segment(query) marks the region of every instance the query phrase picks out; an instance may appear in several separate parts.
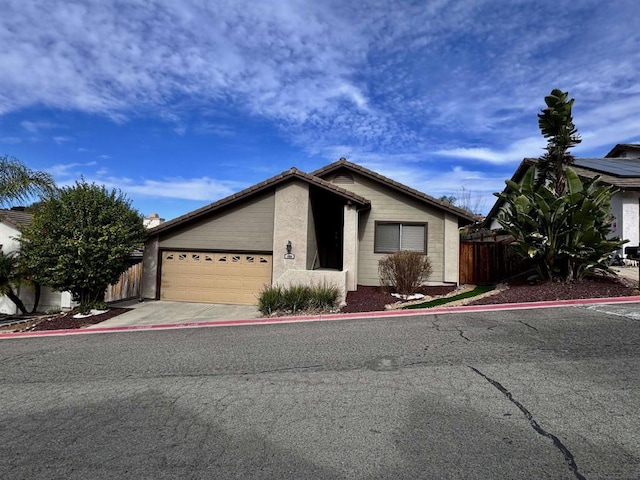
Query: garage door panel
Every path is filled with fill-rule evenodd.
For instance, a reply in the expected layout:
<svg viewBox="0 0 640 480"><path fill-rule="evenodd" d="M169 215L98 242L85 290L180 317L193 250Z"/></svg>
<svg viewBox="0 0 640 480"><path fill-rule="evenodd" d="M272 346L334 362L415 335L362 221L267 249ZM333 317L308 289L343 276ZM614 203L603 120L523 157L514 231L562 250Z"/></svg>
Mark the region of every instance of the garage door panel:
<svg viewBox="0 0 640 480"><path fill-rule="evenodd" d="M256 304L258 295L264 286L271 284L272 264L272 256L249 253L240 254L232 253L216 253L163 251L161 259L162 263L161 286L161 299L166 300L242 304Z"/></svg>

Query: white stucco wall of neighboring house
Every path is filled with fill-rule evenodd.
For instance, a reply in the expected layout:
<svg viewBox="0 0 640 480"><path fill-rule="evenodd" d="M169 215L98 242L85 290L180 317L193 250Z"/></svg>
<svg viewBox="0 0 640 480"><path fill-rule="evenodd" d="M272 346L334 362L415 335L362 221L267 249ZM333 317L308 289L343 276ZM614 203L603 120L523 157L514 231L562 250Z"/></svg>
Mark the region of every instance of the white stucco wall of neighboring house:
<svg viewBox="0 0 640 480"><path fill-rule="evenodd" d="M638 246L640 241L640 192L619 192L615 197L616 203L620 204L621 215L619 217L614 210L614 203L612 200L612 212L615 217L616 226L620 231L619 236L623 239L630 240L625 246Z"/></svg>
<svg viewBox="0 0 640 480"><path fill-rule="evenodd" d="M20 232L15 228L5 223L0 222L0 245L2 245L2 250L4 253L8 253L19 250L19 243L16 238L20 236Z"/></svg>
<svg viewBox="0 0 640 480"><path fill-rule="evenodd" d="M0 245L2 245L2 250L5 254L19 250L19 244L14 237L19 236L19 231L11 226L0 221ZM16 306L7 296L0 296L0 313L7 314L16 314Z"/></svg>

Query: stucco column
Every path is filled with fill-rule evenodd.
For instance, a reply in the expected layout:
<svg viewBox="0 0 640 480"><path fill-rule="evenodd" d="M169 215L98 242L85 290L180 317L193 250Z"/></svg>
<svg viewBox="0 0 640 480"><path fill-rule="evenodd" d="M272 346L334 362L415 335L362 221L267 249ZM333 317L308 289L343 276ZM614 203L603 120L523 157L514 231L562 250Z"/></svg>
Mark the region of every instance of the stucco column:
<svg viewBox="0 0 640 480"><path fill-rule="evenodd" d="M275 285L287 270L306 270L308 241L307 241L309 214L309 185L301 182L291 182L276 189L275 196L273 245L273 281ZM285 258L286 244L291 241L293 258Z"/></svg>
<svg viewBox="0 0 640 480"><path fill-rule="evenodd" d="M158 258L158 236L154 236L156 237L146 242L143 255L143 265L142 282L140 296L143 298L155 299L157 294L157 280Z"/></svg>
<svg viewBox="0 0 640 480"><path fill-rule="evenodd" d="M443 257L444 261L443 272L443 281L449 283L449 282L459 284L459 262L460 236L458 228L458 222L455 216L445 214L444 219L444 248Z"/></svg>
<svg viewBox="0 0 640 480"><path fill-rule="evenodd" d="M343 239L343 270L346 271L346 284L348 292L357 290L358 271L358 211L354 205L344 205L344 212Z"/></svg>

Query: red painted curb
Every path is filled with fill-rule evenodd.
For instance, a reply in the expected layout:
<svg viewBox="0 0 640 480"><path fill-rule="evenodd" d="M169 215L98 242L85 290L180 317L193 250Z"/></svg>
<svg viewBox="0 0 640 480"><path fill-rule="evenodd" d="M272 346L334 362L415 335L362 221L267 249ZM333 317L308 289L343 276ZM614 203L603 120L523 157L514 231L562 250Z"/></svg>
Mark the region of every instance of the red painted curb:
<svg viewBox="0 0 640 480"><path fill-rule="evenodd" d="M131 326L109 327L86 329L55 330L35 332L0 333L0 339L93 334L138 331L160 330L190 328L272 324L346 320L387 317L427 316L439 314L484 312L548 308L603 304L640 303L640 296L630 296L626 297L617 297L535 302L451 307L439 307L427 309L398 310L341 314L264 318L240 320L222 320Z"/></svg>

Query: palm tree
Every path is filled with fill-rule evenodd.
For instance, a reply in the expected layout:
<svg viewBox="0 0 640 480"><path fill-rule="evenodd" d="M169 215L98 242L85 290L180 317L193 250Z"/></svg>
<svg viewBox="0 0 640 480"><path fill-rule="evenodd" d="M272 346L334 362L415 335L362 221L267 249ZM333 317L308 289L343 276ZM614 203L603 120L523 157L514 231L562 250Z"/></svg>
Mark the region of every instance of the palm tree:
<svg viewBox="0 0 640 480"><path fill-rule="evenodd" d="M25 202L33 197L50 196L57 190L53 177L47 173L30 169L17 159L12 157L4 156L0 158L0 206L7 206L12 203L17 202Z"/></svg>

